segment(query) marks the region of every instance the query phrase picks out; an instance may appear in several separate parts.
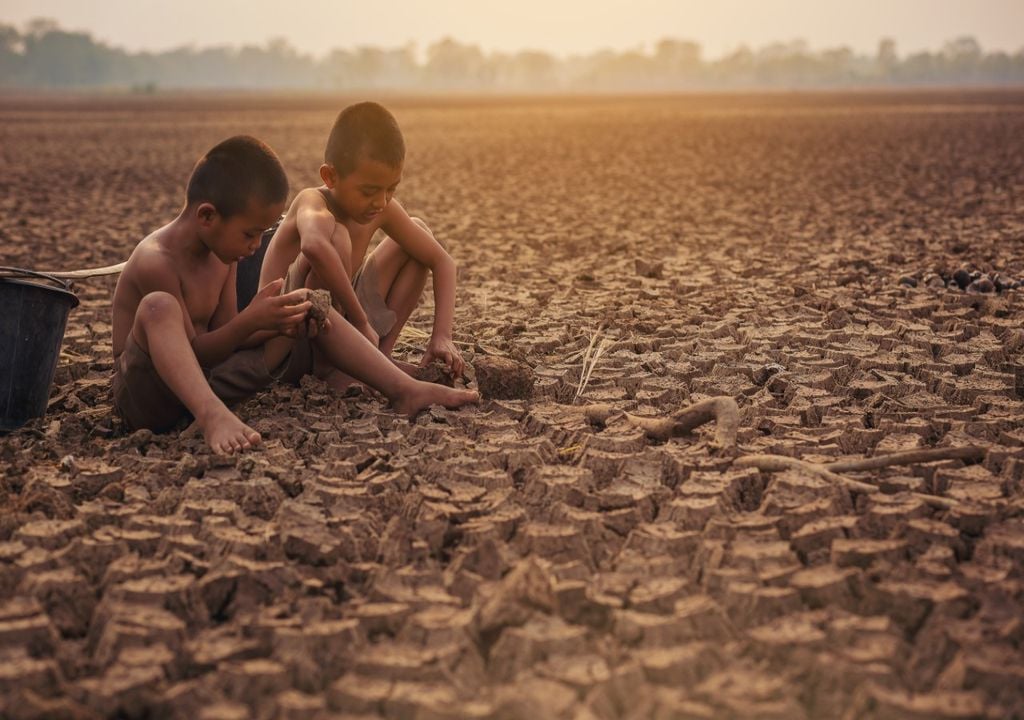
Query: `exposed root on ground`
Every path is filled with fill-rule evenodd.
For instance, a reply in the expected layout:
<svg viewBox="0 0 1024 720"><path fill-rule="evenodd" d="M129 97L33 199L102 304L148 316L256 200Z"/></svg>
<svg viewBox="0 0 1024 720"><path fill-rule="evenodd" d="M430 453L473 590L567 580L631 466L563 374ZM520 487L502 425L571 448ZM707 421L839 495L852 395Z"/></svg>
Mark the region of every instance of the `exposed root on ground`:
<svg viewBox="0 0 1024 720"><path fill-rule="evenodd" d="M924 462L930 462L947 459L956 459L976 461L982 460L985 455L985 449L976 446L937 448L899 452L858 460L848 460L829 463L825 466L834 472L873 470L898 465L907 465Z"/></svg>
<svg viewBox="0 0 1024 720"><path fill-rule="evenodd" d="M587 421L595 425L604 426L612 419L621 415L632 424L642 429L649 438L662 441L685 435L708 422L715 421L716 431L713 444L721 449L730 449L736 447L736 436L739 424L739 409L734 399L725 395L700 401L678 411L668 418L642 417L618 410L607 404L590 405L583 408Z"/></svg>
<svg viewBox="0 0 1024 720"><path fill-rule="evenodd" d="M837 471L859 471L877 469L885 467L948 459L979 459L985 454L981 448L970 447L942 448L894 453L861 460L843 461L826 464L818 464L790 457L775 455L754 455L738 458L732 465L739 468L755 468L768 472L774 472L792 469L801 471L841 485L853 491L869 494L882 492L874 485L840 475ZM959 504L955 500L922 493L911 493L917 498L934 507L949 509Z"/></svg>

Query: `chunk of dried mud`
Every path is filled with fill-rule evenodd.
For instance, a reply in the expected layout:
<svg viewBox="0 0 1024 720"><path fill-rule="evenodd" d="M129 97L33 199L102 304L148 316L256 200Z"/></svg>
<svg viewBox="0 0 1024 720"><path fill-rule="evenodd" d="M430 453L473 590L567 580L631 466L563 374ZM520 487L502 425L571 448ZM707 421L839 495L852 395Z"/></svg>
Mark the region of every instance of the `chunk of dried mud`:
<svg viewBox="0 0 1024 720"><path fill-rule="evenodd" d="M443 362L435 361L425 367L418 367L414 372L413 376L418 380L431 383L454 387L454 379L447 367Z"/></svg>
<svg viewBox="0 0 1024 720"><path fill-rule="evenodd" d="M308 316L310 320L317 324L318 329L323 329L329 316L332 304L330 291L325 289L315 289L308 292L307 299L311 302L311 306L308 312Z"/></svg>
<svg viewBox="0 0 1024 720"><path fill-rule="evenodd" d="M476 359L473 364L479 390L484 398L509 400L528 399L532 394L534 383L534 372L529 366L507 358L486 356Z"/></svg>

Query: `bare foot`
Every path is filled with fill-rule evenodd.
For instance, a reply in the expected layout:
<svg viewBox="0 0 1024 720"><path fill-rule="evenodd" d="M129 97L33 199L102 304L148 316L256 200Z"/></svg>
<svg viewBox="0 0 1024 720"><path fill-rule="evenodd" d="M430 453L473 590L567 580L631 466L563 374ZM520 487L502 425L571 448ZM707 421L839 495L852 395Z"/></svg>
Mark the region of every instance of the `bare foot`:
<svg viewBox="0 0 1024 720"><path fill-rule="evenodd" d="M479 393L475 391L456 389L437 384L415 381L409 391L392 400L395 409L411 418L415 417L418 413L431 405L438 404L450 409L458 408L468 404L478 403L480 399Z"/></svg>
<svg viewBox="0 0 1024 720"><path fill-rule="evenodd" d="M215 409L207 416L197 421L203 431L204 437L208 445L216 454L230 454L246 450L260 443L261 437L259 433L245 424L227 408L223 407Z"/></svg>

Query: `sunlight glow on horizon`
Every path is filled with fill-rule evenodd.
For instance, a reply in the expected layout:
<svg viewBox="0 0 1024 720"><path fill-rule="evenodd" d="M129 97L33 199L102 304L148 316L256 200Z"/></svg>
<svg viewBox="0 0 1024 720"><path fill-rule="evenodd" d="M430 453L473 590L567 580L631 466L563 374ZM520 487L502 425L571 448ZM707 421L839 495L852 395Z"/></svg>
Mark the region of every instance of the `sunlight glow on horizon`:
<svg viewBox="0 0 1024 720"><path fill-rule="evenodd" d="M970 4L955 0L864 0L860 4L831 0L721 0L712 6L695 0L604 0L598 4L580 0L522 0L514 6L498 0L397 0L380 6L336 0L294 0L288 4L273 0L180 0L173 5L159 0L102 0L93 4L72 0L2 0L0 22L22 26L31 18L52 18L64 29L89 32L97 40L132 51L149 50L159 51L181 46L262 45L272 38L283 38L301 52L320 56L333 49L368 45L391 48L414 43L420 52L444 36L491 51L542 50L559 56L649 47L664 37L696 41L702 46L705 58L718 58L743 45L754 48L803 38L814 50L845 45L857 52L873 54L880 38L895 38L901 56L921 50L939 50L946 41L968 34L976 38L984 49L1015 52L1024 48L1024 3L1019 0L980 0Z"/></svg>

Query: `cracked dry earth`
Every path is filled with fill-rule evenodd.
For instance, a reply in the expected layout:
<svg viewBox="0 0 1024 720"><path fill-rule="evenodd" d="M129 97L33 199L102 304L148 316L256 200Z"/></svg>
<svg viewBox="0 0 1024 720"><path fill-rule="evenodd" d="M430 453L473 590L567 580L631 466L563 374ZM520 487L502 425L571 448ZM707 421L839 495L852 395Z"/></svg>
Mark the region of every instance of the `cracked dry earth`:
<svg viewBox="0 0 1024 720"><path fill-rule="evenodd" d="M338 398L316 381L270 390L238 410L267 439L262 449L236 458L213 458L193 435L127 434L110 410L110 280L80 281L47 416L0 440L0 715L11 718L634 718L991 718L1024 716L1024 494L1024 297L1019 290L987 295L897 283L904 276L966 268L1024 277L1024 95L915 93L546 100L393 101L410 149L400 200L449 242L461 266L456 331L470 361L494 354L527 363L536 372L533 397L403 420L372 395ZM118 262L145 233L174 216L193 159L229 133L251 132L276 147L296 188L312 184L339 98L12 99L0 112L0 250L5 264L66 269ZM579 406L600 402L641 415L666 415L692 401L732 395L740 407L739 447L732 453L712 447L713 424L663 443L628 424L588 425ZM981 447L978 461L943 460L846 475L882 489L860 492L796 469L772 473L732 466L734 457L770 453L824 463L919 448ZM430 323L429 295L399 353L415 361ZM585 364L590 380L576 399ZM951 501L938 508L920 494Z"/></svg>

